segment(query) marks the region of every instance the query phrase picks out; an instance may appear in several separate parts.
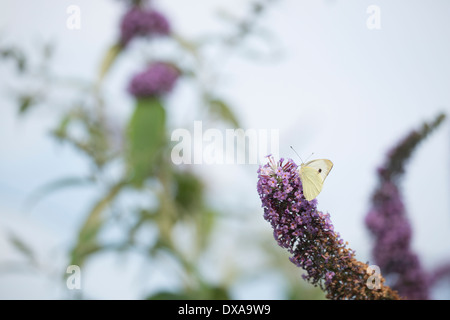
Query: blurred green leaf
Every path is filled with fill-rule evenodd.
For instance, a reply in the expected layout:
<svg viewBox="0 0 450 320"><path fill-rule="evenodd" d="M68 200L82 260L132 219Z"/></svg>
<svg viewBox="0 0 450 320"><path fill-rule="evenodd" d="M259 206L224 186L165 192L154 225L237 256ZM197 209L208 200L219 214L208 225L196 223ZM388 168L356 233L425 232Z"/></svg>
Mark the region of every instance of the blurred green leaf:
<svg viewBox="0 0 450 320"><path fill-rule="evenodd" d="M225 288L221 286L206 286L199 298L205 300L229 300L230 298L229 294L226 288Z"/></svg>
<svg viewBox="0 0 450 320"><path fill-rule="evenodd" d="M71 254L71 263L80 266L83 264L87 256L97 251L101 248L97 241L98 234L105 220L102 216L103 211L110 205L119 193L126 183L121 181L111 187L105 196L98 201L93 207L89 213L88 216L78 234L78 240Z"/></svg>
<svg viewBox="0 0 450 320"><path fill-rule="evenodd" d="M192 41L180 35L181 34L172 33L172 38L184 49L192 53L198 54L197 53L198 49L196 44Z"/></svg>
<svg viewBox="0 0 450 320"><path fill-rule="evenodd" d="M303 280L297 277L298 281L295 279L291 279L294 281L290 281L288 289L286 290L287 296L287 300L326 300L326 294L318 287L312 286L305 282L299 282Z"/></svg>
<svg viewBox="0 0 450 320"><path fill-rule="evenodd" d="M128 126L127 136L128 142L126 159L129 171L132 173L132 183L137 187L141 187L144 181L153 171L156 161L161 153L165 140L165 124L166 118L165 111L158 98L137 99L137 104Z"/></svg>
<svg viewBox="0 0 450 320"><path fill-rule="evenodd" d="M156 215L156 212L149 209L141 209L136 212L137 213L137 217L136 221L132 224L128 230L128 234L127 235L128 239L127 243L131 244L135 243L136 239L135 238L136 236L143 227L154 219Z"/></svg>
<svg viewBox="0 0 450 320"><path fill-rule="evenodd" d="M119 44L114 44L109 48L104 57L101 63L100 69L98 77L98 84L100 84L107 73L108 72L118 56L122 50L123 47Z"/></svg>
<svg viewBox="0 0 450 320"><path fill-rule="evenodd" d="M23 52L16 48L6 48L4 49L0 49L0 56L3 58L10 58L14 60L15 60L17 68L18 71L21 72L25 71L27 65L26 58Z"/></svg>
<svg viewBox="0 0 450 320"><path fill-rule="evenodd" d="M62 117L59 124L52 132L53 136L62 141L68 142L80 151L86 154L95 164L98 168L102 168L107 162L113 159L117 155L117 151L111 149L111 144L112 140L107 121L104 117L102 113L94 112L87 107L83 107L78 104ZM71 132L77 132L77 134L71 134Z"/></svg>
<svg viewBox="0 0 450 320"><path fill-rule="evenodd" d="M38 102L38 98L32 95L27 94L19 96L18 101L19 99L19 114L23 114L29 110L31 106L32 106Z"/></svg>
<svg viewBox="0 0 450 320"><path fill-rule="evenodd" d="M100 168L112 158L109 141L107 134L107 129L104 123L100 121L94 120L87 123L87 128L88 138L85 142L86 146L84 150L94 161L99 168Z"/></svg>
<svg viewBox="0 0 450 320"><path fill-rule="evenodd" d="M210 99L209 102L210 111L213 115L217 116L222 120L228 122L234 126L235 128L239 128L239 122L237 118L230 107L223 100L215 99Z"/></svg>
<svg viewBox="0 0 450 320"><path fill-rule="evenodd" d="M19 113L21 114L25 113L32 104L32 97L28 96L21 96L19 99L20 104L19 109Z"/></svg>
<svg viewBox="0 0 450 320"><path fill-rule="evenodd" d="M174 199L178 209L177 211L181 217L190 217L195 223L197 230L196 234L197 238L198 249L202 250L208 243L210 233L213 228L215 220L216 212L206 207L204 200L204 184L194 173L188 172L176 172L174 175L174 183L176 184L175 191L175 195Z"/></svg>
<svg viewBox="0 0 450 320"><path fill-rule="evenodd" d="M198 230L197 235L199 248L202 250L209 244L210 236L216 221L217 212L211 209L205 209L197 218L197 226Z"/></svg>
<svg viewBox="0 0 450 320"><path fill-rule="evenodd" d="M73 116L71 113L69 113L62 117L62 118L57 128L56 128L52 130L52 134L57 138L62 140L63 139L67 137L67 130L69 125L72 120Z"/></svg>
<svg viewBox="0 0 450 320"><path fill-rule="evenodd" d="M176 183L175 200L180 209L188 213L197 212L200 210L203 205L203 195L204 187L202 182L197 176L192 173L188 172L179 172L174 175L174 182Z"/></svg>
<svg viewBox="0 0 450 320"><path fill-rule="evenodd" d="M51 193L64 188L76 186L80 186L90 184L94 182L94 179L91 177L68 177L66 178L62 178L51 182L39 188L37 191L30 195L27 201L27 206L31 206L35 204L44 197Z"/></svg>
<svg viewBox="0 0 450 320"><path fill-rule="evenodd" d="M25 256L32 262L35 262L35 258L32 250L29 246L28 244L27 244L15 234L11 232L10 231L8 235L12 245Z"/></svg>

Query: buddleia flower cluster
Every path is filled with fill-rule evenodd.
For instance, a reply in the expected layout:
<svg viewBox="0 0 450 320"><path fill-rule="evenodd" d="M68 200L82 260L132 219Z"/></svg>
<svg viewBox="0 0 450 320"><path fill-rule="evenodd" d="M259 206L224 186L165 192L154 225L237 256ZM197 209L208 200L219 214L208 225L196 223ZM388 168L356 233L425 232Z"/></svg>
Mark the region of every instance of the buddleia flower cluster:
<svg viewBox="0 0 450 320"><path fill-rule="evenodd" d="M171 91L175 84L179 76L179 72L172 64L161 62L154 62L148 66L145 70L136 74L130 81L128 91L137 98L143 98L163 95Z"/></svg>
<svg viewBox="0 0 450 320"><path fill-rule="evenodd" d="M159 36L169 36L171 31L170 23L164 15L152 7L140 2L137 2L131 6L122 18L120 26L120 50L125 49L134 38L139 37L153 38ZM170 92L174 86L180 74L179 70L172 64L161 61L153 61L142 70L133 76L128 85L128 92L136 98L142 98L157 97Z"/></svg>
<svg viewBox="0 0 450 320"><path fill-rule="evenodd" d="M164 36L170 34L170 24L166 17L161 13L151 8L145 8L138 6L132 6L125 14L122 18L120 26L120 43L124 48L134 37L147 37Z"/></svg>
<svg viewBox="0 0 450 320"><path fill-rule="evenodd" d="M281 159L277 162L272 156L268 156L268 163L258 168L258 177L257 188L264 211L264 218L272 225L274 237L280 247L287 249L291 255L290 261L306 271L302 278L326 291L326 297L330 299L401 299L396 292L384 284L384 278L379 274L375 277L368 264L362 263L355 258L355 252L351 250L335 230L328 213L323 213L317 209L317 200L307 201L303 194L302 184L298 171L298 166L291 160Z"/></svg>
<svg viewBox="0 0 450 320"><path fill-rule="evenodd" d="M414 130L395 145L388 153L384 164L377 171L379 183L372 197L371 207L365 219L366 226L370 231L374 239L374 245L372 253L376 263L383 271L386 277L391 283L393 288L397 290L404 299L422 300L430 299L430 292L433 282L444 275L446 268L442 268L433 275L425 270L418 256L412 248L412 227L403 201L403 197L400 188L400 181L405 171L405 167L413 152L422 141L435 129L440 125L445 118L445 114L440 114L433 122L424 124L419 130Z"/></svg>

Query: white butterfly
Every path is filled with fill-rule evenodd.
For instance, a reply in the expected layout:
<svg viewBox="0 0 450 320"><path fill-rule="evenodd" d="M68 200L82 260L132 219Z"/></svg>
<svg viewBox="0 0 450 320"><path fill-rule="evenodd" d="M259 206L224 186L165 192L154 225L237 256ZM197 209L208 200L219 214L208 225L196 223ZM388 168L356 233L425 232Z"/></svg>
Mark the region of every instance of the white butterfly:
<svg viewBox="0 0 450 320"><path fill-rule="evenodd" d="M299 169L299 173L303 188L303 193L306 199L306 200L310 201L317 197L321 191L325 180L327 176L333 167L333 163L329 160L325 159L316 159L318 160L313 160L306 163L302 163Z"/></svg>

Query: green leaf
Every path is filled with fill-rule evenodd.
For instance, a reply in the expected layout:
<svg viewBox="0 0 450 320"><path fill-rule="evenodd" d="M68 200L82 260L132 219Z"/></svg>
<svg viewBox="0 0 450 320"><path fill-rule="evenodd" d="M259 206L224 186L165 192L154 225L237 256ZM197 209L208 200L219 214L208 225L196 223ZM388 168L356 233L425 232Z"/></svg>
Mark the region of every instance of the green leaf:
<svg viewBox="0 0 450 320"><path fill-rule="evenodd" d="M212 286L208 287L200 298L200 299L207 300L229 300L230 298L228 291L226 288L219 286Z"/></svg>
<svg viewBox="0 0 450 320"><path fill-rule="evenodd" d="M67 135L68 126L73 119L73 115L69 113L62 118L57 128L53 129L53 131L51 132L56 138L61 139L65 138Z"/></svg>
<svg viewBox="0 0 450 320"><path fill-rule="evenodd" d="M16 62L17 70L20 72L24 72L26 68L27 64L26 58L23 52L16 48L12 47L13 48L0 49L0 56L4 58L10 58Z"/></svg>
<svg viewBox="0 0 450 320"><path fill-rule="evenodd" d="M41 187L35 192L30 195L26 202L27 206L31 206L35 204L44 197L55 191L65 188L70 187L90 184L94 182L93 177L69 177L65 178L62 178L55 181L49 183Z"/></svg>
<svg viewBox="0 0 450 320"><path fill-rule="evenodd" d="M197 217L197 227L198 229L197 234L197 238L199 249L204 250L210 243L211 233L215 224L217 213L216 211L207 208L200 213Z"/></svg>
<svg viewBox="0 0 450 320"><path fill-rule="evenodd" d="M96 83L100 84L107 73L108 72L118 56L122 50L123 46L119 44L114 44L109 48L104 57L101 63L100 69L98 77L98 82Z"/></svg>
<svg viewBox="0 0 450 320"><path fill-rule="evenodd" d="M237 118L229 106L224 101L217 99L210 99L209 102L210 111L212 114L217 116L223 120L232 124L235 128L239 128L239 122Z"/></svg>
<svg viewBox="0 0 450 320"><path fill-rule="evenodd" d="M31 262L35 262L35 260L33 252L31 248L21 239L15 234L11 232L9 232L9 239L15 248L28 258Z"/></svg>
<svg viewBox="0 0 450 320"><path fill-rule="evenodd" d="M105 196L96 203L91 210L78 234L78 240L71 253L71 264L81 266L89 255L97 251L101 248L97 240L98 234L104 222L104 218L102 215L103 211L110 205L122 189L126 184L125 182L121 181L111 187Z"/></svg>
<svg viewBox="0 0 450 320"><path fill-rule="evenodd" d="M30 107L37 103L37 98L31 95L26 94L28 95L23 95L19 97L19 114L23 114L28 111Z"/></svg>
<svg viewBox="0 0 450 320"><path fill-rule="evenodd" d="M128 169L132 176L132 183L137 187L141 187L146 178L152 174L159 155L161 155L165 140L165 124L166 118L165 111L158 98L146 98L144 99L138 99L136 107L128 125L127 135L128 143L126 158Z"/></svg>
<svg viewBox="0 0 450 320"><path fill-rule="evenodd" d="M186 213L191 214L198 213L203 205L203 195L204 187L202 182L197 176L192 173L188 172L180 172L174 174L174 181L176 185L175 197L175 201L180 208Z"/></svg>

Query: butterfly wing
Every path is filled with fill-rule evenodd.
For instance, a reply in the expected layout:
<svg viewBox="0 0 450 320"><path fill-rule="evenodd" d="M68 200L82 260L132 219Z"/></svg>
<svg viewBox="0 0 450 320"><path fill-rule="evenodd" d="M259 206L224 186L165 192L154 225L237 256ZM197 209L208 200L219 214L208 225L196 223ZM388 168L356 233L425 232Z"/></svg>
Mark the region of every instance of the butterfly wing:
<svg viewBox="0 0 450 320"><path fill-rule="evenodd" d="M316 159L301 165L299 172L303 187L303 193L306 200L310 201L318 196L321 191L323 186L323 182L333 167L333 163L329 160L325 159Z"/></svg>
<svg viewBox="0 0 450 320"><path fill-rule="evenodd" d="M304 166L311 168L316 170L316 172L320 175L323 184L323 182L331 170L333 166L333 164L330 160L324 159L316 159L318 160L313 160L306 163Z"/></svg>
<svg viewBox="0 0 450 320"><path fill-rule="evenodd" d="M303 190L303 194L306 200L310 201L317 197L317 195L321 192L323 184L323 180L317 170L317 169L304 165L302 165L299 171L300 178L302 182Z"/></svg>

